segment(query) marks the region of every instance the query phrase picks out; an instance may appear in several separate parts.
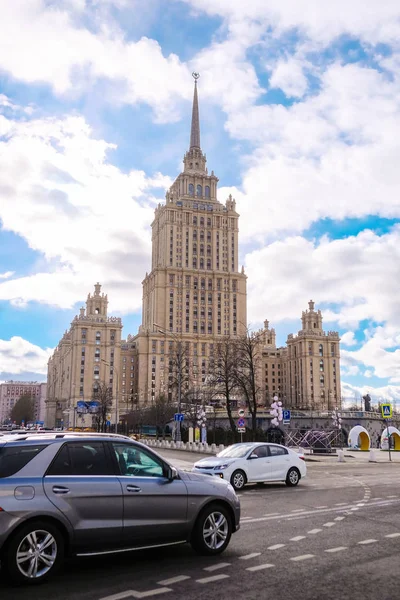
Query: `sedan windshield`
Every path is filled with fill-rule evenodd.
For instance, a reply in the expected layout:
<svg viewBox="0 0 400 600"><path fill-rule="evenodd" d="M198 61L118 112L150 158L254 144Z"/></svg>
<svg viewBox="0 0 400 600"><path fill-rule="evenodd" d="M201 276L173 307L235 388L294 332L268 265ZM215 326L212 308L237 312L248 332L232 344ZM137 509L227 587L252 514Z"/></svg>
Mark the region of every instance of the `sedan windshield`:
<svg viewBox="0 0 400 600"><path fill-rule="evenodd" d="M242 458L246 456L249 451L253 446L253 444L249 444L243 443L245 444L235 444L230 446L226 448L217 455L218 457L233 458Z"/></svg>

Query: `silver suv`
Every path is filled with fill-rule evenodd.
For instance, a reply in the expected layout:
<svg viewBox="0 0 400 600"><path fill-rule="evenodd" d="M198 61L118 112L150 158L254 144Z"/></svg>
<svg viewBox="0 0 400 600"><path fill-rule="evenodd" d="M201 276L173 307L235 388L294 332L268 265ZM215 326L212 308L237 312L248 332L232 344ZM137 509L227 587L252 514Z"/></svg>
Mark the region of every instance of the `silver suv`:
<svg viewBox="0 0 400 600"><path fill-rule="evenodd" d="M16 583L38 583L45 580L57 570L66 555L84 556L164 545L189 542L198 553L212 555L222 553L228 545L232 534L239 529L240 507L238 497L230 484L217 478L177 470L156 453L144 445L123 436L100 434L56 434L13 436L13 440L0 438L0 549L1 571Z"/></svg>

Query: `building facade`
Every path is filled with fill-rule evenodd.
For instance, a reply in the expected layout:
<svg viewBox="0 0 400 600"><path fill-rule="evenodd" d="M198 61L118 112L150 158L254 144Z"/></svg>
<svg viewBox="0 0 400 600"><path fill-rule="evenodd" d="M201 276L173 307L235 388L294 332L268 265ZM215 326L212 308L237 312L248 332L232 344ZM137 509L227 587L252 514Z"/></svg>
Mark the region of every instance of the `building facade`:
<svg viewBox="0 0 400 600"><path fill-rule="evenodd" d="M122 324L120 317L108 316L108 298L101 290L101 285L97 282L93 295L88 295L85 308L81 308L79 315L75 316L68 331L66 331L48 362L48 394L46 406L46 425L60 427L91 426L92 416L80 414L75 410L79 401L89 402L93 397L93 390L97 382L104 382L112 389L113 405L110 411L110 420L113 424L119 417L119 407L126 405L127 390L133 387L134 372L130 367L135 345L128 340L121 340Z"/></svg>
<svg viewBox="0 0 400 600"><path fill-rule="evenodd" d="M302 312L302 327L296 335L290 333L285 347L276 348L276 334L274 329L270 329L269 322L265 321L262 333L262 359L263 385L265 392L266 405L271 403L276 394L286 407L307 410L330 410L341 405L340 360L340 340L338 332L332 331L325 332L322 327L322 315L320 310L316 311L314 302L310 300L308 309Z"/></svg>
<svg viewBox="0 0 400 600"><path fill-rule="evenodd" d="M184 168L166 194L166 202L156 208L152 228L152 270L146 276L143 282L142 324L135 339L138 355L138 374L136 391L141 402L151 402L160 393L170 393L171 373L171 359L177 344L183 345L185 356L185 375L194 387L205 381L208 366L214 352L216 341L223 336L236 337L246 330L246 275L238 267L238 229L239 215L236 210L236 202L230 195L224 204L217 200L218 179L213 171L208 172L206 157L201 148L197 81L195 81L189 151L183 157Z"/></svg>
<svg viewBox="0 0 400 600"><path fill-rule="evenodd" d="M34 401L34 421L45 422L46 398L47 383L27 381L10 381L0 384L0 424L6 423L10 418L11 410L19 399L23 396L30 396Z"/></svg>

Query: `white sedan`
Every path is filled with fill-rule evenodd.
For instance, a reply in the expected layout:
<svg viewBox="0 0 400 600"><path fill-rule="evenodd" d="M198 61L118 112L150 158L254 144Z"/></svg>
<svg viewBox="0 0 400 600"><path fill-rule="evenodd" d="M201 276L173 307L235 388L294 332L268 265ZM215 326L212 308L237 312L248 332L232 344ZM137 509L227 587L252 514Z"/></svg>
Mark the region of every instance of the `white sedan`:
<svg viewBox="0 0 400 600"><path fill-rule="evenodd" d="M307 470L304 455L281 445L269 443L237 443L226 448L214 457L204 458L194 464L192 472L214 475L229 481L236 490L242 489L247 483L285 481L288 486L296 486L302 477L306 476Z"/></svg>

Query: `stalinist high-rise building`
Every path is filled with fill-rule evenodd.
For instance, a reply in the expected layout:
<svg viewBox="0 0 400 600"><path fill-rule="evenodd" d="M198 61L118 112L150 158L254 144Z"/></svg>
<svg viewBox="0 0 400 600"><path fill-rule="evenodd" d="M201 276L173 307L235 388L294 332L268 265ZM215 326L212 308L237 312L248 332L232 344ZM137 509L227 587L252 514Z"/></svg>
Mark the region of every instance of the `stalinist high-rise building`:
<svg viewBox="0 0 400 600"><path fill-rule="evenodd" d="M143 281L142 324L135 339L138 356L138 367L136 387L140 402L150 402L160 393L170 392L171 357L178 342L184 347L186 355L186 374L194 387L205 381L209 362L214 352L217 341L224 336L238 336L246 330L246 276L238 265L238 227L239 215L236 211L236 202L230 195L223 205L217 198L218 179L214 171L208 172L206 156L201 147L199 109L197 83L198 75L194 74L195 82L189 148L183 159L184 168L166 194L166 202L156 208L152 228L152 268Z"/></svg>

